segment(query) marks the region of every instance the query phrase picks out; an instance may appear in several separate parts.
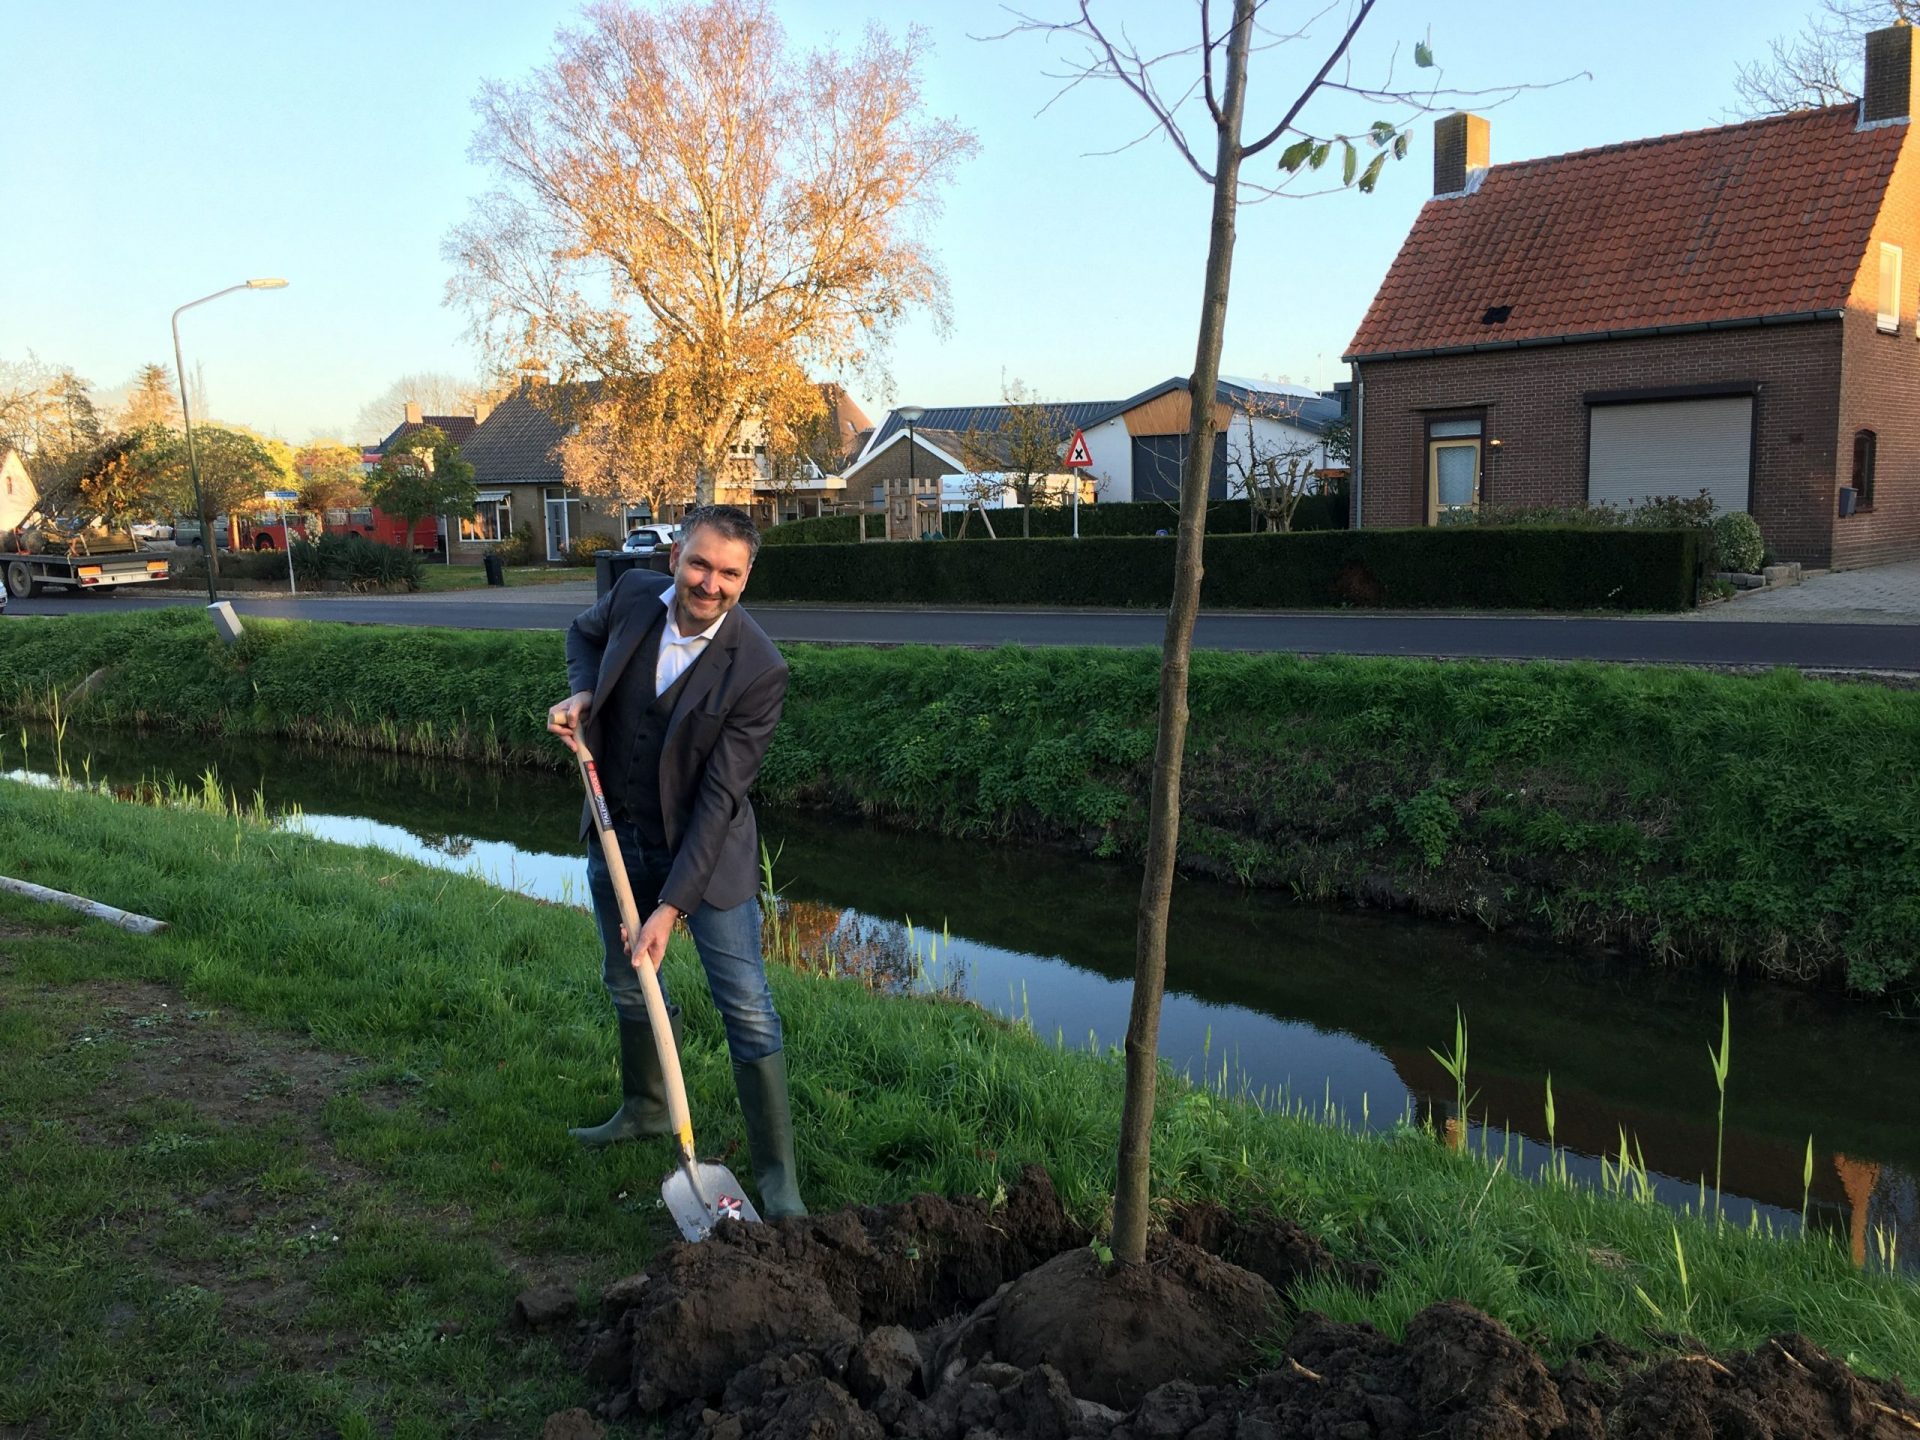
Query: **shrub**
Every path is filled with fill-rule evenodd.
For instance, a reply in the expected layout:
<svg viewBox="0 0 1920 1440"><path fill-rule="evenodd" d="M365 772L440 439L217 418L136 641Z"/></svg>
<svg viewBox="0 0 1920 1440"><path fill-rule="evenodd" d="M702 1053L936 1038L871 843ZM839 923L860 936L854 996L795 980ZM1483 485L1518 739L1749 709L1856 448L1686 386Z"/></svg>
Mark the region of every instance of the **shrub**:
<svg viewBox="0 0 1920 1440"><path fill-rule="evenodd" d="M525 566L535 562L535 543L530 522L523 522L508 538L500 542L496 551L504 564L511 566Z"/></svg>
<svg viewBox="0 0 1920 1440"><path fill-rule="evenodd" d="M296 541L290 549L296 575L302 583L336 582L354 589L392 588L419 589L424 577L424 561L411 550L370 541L358 536L327 533L315 541ZM284 562L278 556L253 556L253 563L271 559L276 563L275 573L284 574Z"/></svg>
<svg viewBox="0 0 1920 1440"><path fill-rule="evenodd" d="M566 552L568 565L594 566L596 552L621 549L621 541L605 533L596 532L575 537L570 541Z"/></svg>
<svg viewBox="0 0 1920 1440"><path fill-rule="evenodd" d="M1213 608L1303 608L1337 606L1676 610L1692 606L1701 532L1616 529L1512 529L1465 527L1256 535L1211 533L1206 540L1202 602ZM1165 606L1171 594L1175 543L1168 537L1093 537L1078 540L1040 539L953 545L799 545L763 553L754 570L753 595L760 600L855 600L910 604L999 604Z"/></svg>
<svg viewBox="0 0 1920 1440"><path fill-rule="evenodd" d="M1721 569L1752 574L1760 568L1765 552L1765 543L1760 528L1751 515L1745 512L1734 511L1721 515L1712 526Z"/></svg>

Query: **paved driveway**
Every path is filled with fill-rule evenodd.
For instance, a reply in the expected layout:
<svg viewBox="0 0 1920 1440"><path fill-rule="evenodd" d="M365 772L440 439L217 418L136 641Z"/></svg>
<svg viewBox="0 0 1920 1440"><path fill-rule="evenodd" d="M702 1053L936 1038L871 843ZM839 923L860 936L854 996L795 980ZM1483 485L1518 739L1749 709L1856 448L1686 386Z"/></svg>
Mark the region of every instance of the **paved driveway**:
<svg viewBox="0 0 1920 1440"><path fill-rule="evenodd" d="M1830 572L1806 579L1799 585L1746 592L1731 601L1706 607L1693 619L1720 621L1870 624L1920 624L1920 560L1848 571Z"/></svg>

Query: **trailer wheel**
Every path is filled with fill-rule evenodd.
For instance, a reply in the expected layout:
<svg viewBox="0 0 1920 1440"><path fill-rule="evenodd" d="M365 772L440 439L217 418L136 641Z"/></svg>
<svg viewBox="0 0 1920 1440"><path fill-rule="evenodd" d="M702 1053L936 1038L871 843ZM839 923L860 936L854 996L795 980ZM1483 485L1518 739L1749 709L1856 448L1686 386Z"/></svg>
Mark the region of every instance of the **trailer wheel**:
<svg viewBox="0 0 1920 1440"><path fill-rule="evenodd" d="M35 578L27 561L17 559L8 563L6 570L6 585L10 594L19 599L33 598L41 593L41 586Z"/></svg>
<svg viewBox="0 0 1920 1440"><path fill-rule="evenodd" d="M263 552L272 551L276 548L273 538L269 535L262 535L256 537L254 545L256 552Z"/></svg>

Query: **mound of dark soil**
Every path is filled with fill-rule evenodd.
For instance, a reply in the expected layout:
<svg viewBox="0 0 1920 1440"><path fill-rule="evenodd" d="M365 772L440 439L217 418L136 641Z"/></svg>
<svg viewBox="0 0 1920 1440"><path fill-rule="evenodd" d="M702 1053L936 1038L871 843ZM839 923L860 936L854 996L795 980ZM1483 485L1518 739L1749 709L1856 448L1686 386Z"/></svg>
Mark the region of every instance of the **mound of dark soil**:
<svg viewBox="0 0 1920 1440"><path fill-rule="evenodd" d="M999 1307L993 1349L997 1357L1022 1368L1049 1364L1059 1371L1074 1394L1108 1405L1130 1407L1168 1380L1224 1385L1251 1363L1255 1339L1270 1333L1281 1318L1279 1293L1261 1277L1173 1238L1159 1237L1143 1266L1109 1267L1086 1245L1064 1252L1013 1282Z"/></svg>
<svg viewBox="0 0 1920 1440"><path fill-rule="evenodd" d="M1742 1355L1671 1357L1637 1369L1634 1353L1602 1339L1557 1371L1493 1319L1461 1303L1434 1305L1410 1320L1404 1341L1311 1314L1298 1318L1278 1365L1248 1378L1252 1339L1282 1323L1288 1287L1339 1265L1311 1236L1271 1216L1244 1224L1215 1210L1180 1215L1142 1268L1104 1266L1066 1216L1044 1172L1030 1169L1004 1206L923 1196L905 1205L723 1229L702 1244L668 1246L652 1269L608 1289L585 1363L609 1392L602 1415L659 1420L669 1440L1273 1440L1416 1440L1916 1440L1920 1408L1898 1385L1864 1380L1802 1338L1786 1335Z"/></svg>

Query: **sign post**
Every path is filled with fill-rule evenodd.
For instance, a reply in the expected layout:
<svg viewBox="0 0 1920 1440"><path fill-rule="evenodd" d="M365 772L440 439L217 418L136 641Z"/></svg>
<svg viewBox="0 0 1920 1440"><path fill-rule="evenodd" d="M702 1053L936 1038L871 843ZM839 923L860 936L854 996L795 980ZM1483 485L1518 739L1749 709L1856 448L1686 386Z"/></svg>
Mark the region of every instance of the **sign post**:
<svg viewBox="0 0 1920 1440"><path fill-rule="evenodd" d="M1064 464L1071 472L1092 467L1093 462L1083 430L1076 429L1067 448ZM1080 500L1081 478L1076 472L1072 477L1073 489L1073 538L1079 538L1078 515Z"/></svg>
<svg viewBox="0 0 1920 1440"><path fill-rule="evenodd" d="M290 490L269 490L264 493L264 500L278 504L283 530L283 536L287 557L290 595L297 595L292 553L293 535L291 513L286 507L298 501L298 493Z"/></svg>

